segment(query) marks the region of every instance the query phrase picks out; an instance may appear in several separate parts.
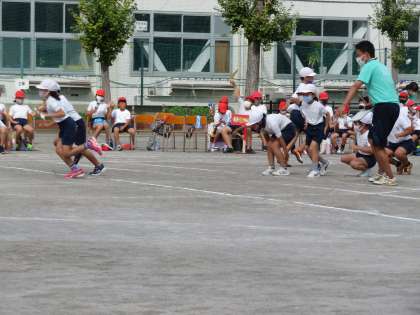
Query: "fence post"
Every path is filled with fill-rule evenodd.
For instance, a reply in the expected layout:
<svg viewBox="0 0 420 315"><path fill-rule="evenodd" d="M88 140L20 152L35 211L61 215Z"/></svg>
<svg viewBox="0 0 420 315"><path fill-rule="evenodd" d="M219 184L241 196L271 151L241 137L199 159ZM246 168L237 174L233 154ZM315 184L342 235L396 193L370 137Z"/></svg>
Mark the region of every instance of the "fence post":
<svg viewBox="0 0 420 315"><path fill-rule="evenodd" d="M24 40L22 37L20 40L20 76L22 80L24 76Z"/></svg>
<svg viewBox="0 0 420 315"><path fill-rule="evenodd" d="M293 86L293 90L292 92L293 94L296 89L296 63L295 50L295 46L293 43L292 48L292 74Z"/></svg>
<svg viewBox="0 0 420 315"><path fill-rule="evenodd" d="M386 67L387 65L387 58L388 52L387 54L388 50L386 47L384 50L384 63Z"/></svg>

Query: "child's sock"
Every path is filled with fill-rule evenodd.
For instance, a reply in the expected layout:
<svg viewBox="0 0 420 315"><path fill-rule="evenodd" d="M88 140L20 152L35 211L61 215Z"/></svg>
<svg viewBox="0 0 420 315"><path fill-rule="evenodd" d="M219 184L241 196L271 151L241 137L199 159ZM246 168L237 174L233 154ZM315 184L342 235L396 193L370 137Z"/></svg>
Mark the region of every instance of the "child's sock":
<svg viewBox="0 0 420 315"><path fill-rule="evenodd" d="M79 169L79 166L78 165L73 163L71 167L71 170L74 171Z"/></svg>
<svg viewBox="0 0 420 315"><path fill-rule="evenodd" d="M313 162L312 165L312 169L315 170L319 170L319 163L317 162Z"/></svg>
<svg viewBox="0 0 420 315"><path fill-rule="evenodd" d="M325 158L320 155L319 160L322 164L327 164L328 162Z"/></svg>

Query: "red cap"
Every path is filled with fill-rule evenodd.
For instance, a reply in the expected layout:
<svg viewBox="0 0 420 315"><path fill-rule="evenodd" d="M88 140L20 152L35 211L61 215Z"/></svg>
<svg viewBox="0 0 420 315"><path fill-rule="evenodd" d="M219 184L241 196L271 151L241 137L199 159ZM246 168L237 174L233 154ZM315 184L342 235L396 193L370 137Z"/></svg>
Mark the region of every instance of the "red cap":
<svg viewBox="0 0 420 315"><path fill-rule="evenodd" d="M123 102L127 104L127 101L125 97L119 97L118 99L118 103Z"/></svg>
<svg viewBox="0 0 420 315"><path fill-rule="evenodd" d="M221 114L225 114L227 112L228 108L228 98L227 96L223 96L220 100L218 106L218 110Z"/></svg>
<svg viewBox="0 0 420 315"><path fill-rule="evenodd" d="M22 90L18 90L17 92L16 90L15 97L17 99L21 99L25 98L25 92Z"/></svg>
<svg viewBox="0 0 420 315"><path fill-rule="evenodd" d="M287 104L285 100L283 100L279 102L279 111L285 111L287 108Z"/></svg>
<svg viewBox="0 0 420 315"><path fill-rule="evenodd" d="M259 91L255 91L251 93L250 98L255 99L253 100L262 99L262 95Z"/></svg>
<svg viewBox="0 0 420 315"><path fill-rule="evenodd" d="M319 96L319 100L329 100L329 94L325 91L324 91L320 93Z"/></svg>
<svg viewBox="0 0 420 315"><path fill-rule="evenodd" d="M413 108L417 111L420 111L420 105L419 105Z"/></svg>
<svg viewBox="0 0 420 315"><path fill-rule="evenodd" d="M99 89L96 91L96 95L98 96L105 97L105 91L103 89Z"/></svg>
<svg viewBox="0 0 420 315"><path fill-rule="evenodd" d="M399 94L399 98L404 99L408 99L409 96L407 91L401 91Z"/></svg>
<svg viewBox="0 0 420 315"><path fill-rule="evenodd" d="M410 107L416 104L413 100L409 99L405 104L405 106Z"/></svg>

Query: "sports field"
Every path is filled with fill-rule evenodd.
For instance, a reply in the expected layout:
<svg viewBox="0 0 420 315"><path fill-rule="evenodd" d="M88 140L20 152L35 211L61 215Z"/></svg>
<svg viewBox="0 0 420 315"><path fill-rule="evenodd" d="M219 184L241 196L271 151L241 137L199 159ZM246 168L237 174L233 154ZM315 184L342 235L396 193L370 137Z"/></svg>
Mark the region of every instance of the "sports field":
<svg viewBox="0 0 420 315"><path fill-rule="evenodd" d="M141 150L130 152L106 152L104 156L107 172L102 177L64 180L62 175L67 171L53 151L51 135L38 135L34 152L16 152L0 157L0 314L296 314L420 314L420 174L418 158L410 158L416 164L413 175L400 177L398 187L376 187L355 176L355 172L340 164L337 156L329 157L332 163L328 176L309 180L305 177L309 162L302 166L292 160L291 177L264 177L259 174L266 168L265 154L250 155L211 153L151 152Z"/></svg>

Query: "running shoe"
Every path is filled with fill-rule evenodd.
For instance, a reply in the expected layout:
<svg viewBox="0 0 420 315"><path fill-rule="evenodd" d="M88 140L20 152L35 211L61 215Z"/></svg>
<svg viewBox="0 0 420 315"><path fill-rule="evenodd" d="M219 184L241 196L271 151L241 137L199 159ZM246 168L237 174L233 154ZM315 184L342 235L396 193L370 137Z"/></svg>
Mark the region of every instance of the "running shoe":
<svg viewBox="0 0 420 315"><path fill-rule="evenodd" d="M325 176L327 172L328 166L329 168L330 162L328 161L326 161L325 165L324 163L320 163L320 168L319 172L321 176Z"/></svg>
<svg viewBox="0 0 420 315"><path fill-rule="evenodd" d="M279 168L279 169L273 172L272 175L275 176L286 176L290 175L290 172L285 168Z"/></svg>
<svg viewBox="0 0 420 315"><path fill-rule="evenodd" d="M33 145L29 143L26 145L26 147L28 151L32 151L33 149Z"/></svg>
<svg viewBox="0 0 420 315"><path fill-rule="evenodd" d="M336 154L339 154L337 155L342 154L342 150L340 149L339 148L336 152Z"/></svg>
<svg viewBox="0 0 420 315"><path fill-rule="evenodd" d="M92 150L96 152L100 155L102 155L102 150L100 145L99 145L94 137L92 137L87 141L87 145L88 149Z"/></svg>
<svg viewBox="0 0 420 315"><path fill-rule="evenodd" d="M316 169L312 169L310 173L306 176L309 178L321 177L320 176L320 171L318 169L314 170Z"/></svg>
<svg viewBox="0 0 420 315"><path fill-rule="evenodd" d="M256 154L256 152L251 148L247 148L245 152L247 154Z"/></svg>
<svg viewBox="0 0 420 315"><path fill-rule="evenodd" d="M223 151L223 153L233 153L234 151L234 149L232 148L226 147L228 148L224 148Z"/></svg>
<svg viewBox="0 0 420 315"><path fill-rule="evenodd" d="M65 179L82 178L85 174L84 170L80 168L77 169L74 169L69 172L66 174L65 175Z"/></svg>
<svg viewBox="0 0 420 315"><path fill-rule="evenodd" d="M368 169L362 172L357 175L358 177L362 177L364 178L369 177L370 179L371 175L371 169Z"/></svg>
<svg viewBox="0 0 420 315"><path fill-rule="evenodd" d="M104 173L105 171L106 170L104 165L103 164L99 164L101 165L96 166L93 171L88 174L91 176L98 176Z"/></svg>
<svg viewBox="0 0 420 315"><path fill-rule="evenodd" d="M117 145L116 150L119 151L123 151L123 149L121 145Z"/></svg>
<svg viewBox="0 0 420 315"><path fill-rule="evenodd" d="M395 186L397 185L397 181L395 177L393 178L392 179L387 176L382 176L381 178L373 182L373 184L378 185L391 186Z"/></svg>
<svg viewBox="0 0 420 315"><path fill-rule="evenodd" d="M275 169L274 169L270 167L268 168L264 171L262 173L263 176L269 176L273 174L274 171L275 173Z"/></svg>
<svg viewBox="0 0 420 315"><path fill-rule="evenodd" d="M413 165L410 161L409 163L405 168L404 166L403 172L404 174L411 175L412 167L413 169Z"/></svg>
<svg viewBox="0 0 420 315"><path fill-rule="evenodd" d="M209 150L212 152L216 152L219 151L219 148L213 147Z"/></svg>
<svg viewBox="0 0 420 315"><path fill-rule="evenodd" d="M370 183L371 181L372 183L378 180L385 175L377 173L376 175L371 177L368 179Z"/></svg>
<svg viewBox="0 0 420 315"><path fill-rule="evenodd" d="M299 151L295 150L294 149L293 153L295 156L297 160L300 164L303 164L303 160L301 155Z"/></svg>

